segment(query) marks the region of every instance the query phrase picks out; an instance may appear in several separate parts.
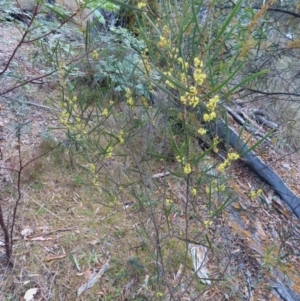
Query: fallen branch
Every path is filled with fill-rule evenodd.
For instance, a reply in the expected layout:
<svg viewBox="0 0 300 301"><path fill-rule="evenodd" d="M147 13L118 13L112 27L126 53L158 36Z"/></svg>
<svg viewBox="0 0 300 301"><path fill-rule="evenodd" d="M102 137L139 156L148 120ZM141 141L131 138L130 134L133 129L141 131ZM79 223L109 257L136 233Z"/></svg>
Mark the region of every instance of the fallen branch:
<svg viewBox="0 0 300 301"><path fill-rule="evenodd" d="M258 110L254 110L253 113L254 114L256 119L259 123L268 127L275 130L278 130L279 126L279 125L273 122L268 120L264 117L265 115L262 111Z"/></svg>
<svg viewBox="0 0 300 301"><path fill-rule="evenodd" d="M261 133L257 127L250 123L251 119L247 118L246 119L242 117L235 112L229 107L224 105L223 107L227 110L227 111L233 118L236 121L242 126L244 126L247 131L252 134L259 137L264 138L265 134ZM266 139L268 140L266 141L271 142L269 138Z"/></svg>
<svg viewBox="0 0 300 301"><path fill-rule="evenodd" d="M84 292L92 287L97 283L104 273L109 267L110 266L109 261L111 260L108 260L101 268L97 273L92 274L88 281L80 287L79 288L77 292L77 297L78 297Z"/></svg>
<svg viewBox="0 0 300 301"><path fill-rule="evenodd" d="M165 177L171 174L169 173L171 172L164 172L162 173L158 173L153 175L152 178L155 179Z"/></svg>

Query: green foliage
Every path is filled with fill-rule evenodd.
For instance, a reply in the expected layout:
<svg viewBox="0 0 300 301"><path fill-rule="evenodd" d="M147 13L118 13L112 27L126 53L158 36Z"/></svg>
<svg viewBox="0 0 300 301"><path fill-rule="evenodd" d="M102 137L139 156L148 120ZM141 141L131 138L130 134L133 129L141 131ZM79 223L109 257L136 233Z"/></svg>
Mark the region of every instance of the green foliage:
<svg viewBox="0 0 300 301"><path fill-rule="evenodd" d="M100 59L94 62L94 79L100 82L107 82L108 79L113 84L114 90L118 92L123 91L127 88L129 88L139 95L149 95L148 86L147 84L149 80L148 76L145 75L145 70L144 70L140 55L145 48L144 43L135 37L127 30L123 28L116 28L112 30L113 34L99 36L99 42L105 45L105 49L102 48L99 54ZM159 77L158 75L151 71L150 77L154 79Z"/></svg>

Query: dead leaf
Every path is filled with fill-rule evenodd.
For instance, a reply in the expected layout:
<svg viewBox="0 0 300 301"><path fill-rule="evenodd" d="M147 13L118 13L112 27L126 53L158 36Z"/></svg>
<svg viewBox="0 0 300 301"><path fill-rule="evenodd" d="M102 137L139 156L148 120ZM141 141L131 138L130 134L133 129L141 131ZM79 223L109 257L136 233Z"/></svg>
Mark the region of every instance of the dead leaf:
<svg viewBox="0 0 300 301"><path fill-rule="evenodd" d="M90 279L92 275L92 273L90 269L88 269L84 271L83 274L85 278L86 279Z"/></svg>
<svg viewBox="0 0 300 301"><path fill-rule="evenodd" d="M26 228L21 231L21 235L25 237L33 235L34 231L34 229L29 227L27 228Z"/></svg>
<svg viewBox="0 0 300 301"><path fill-rule="evenodd" d="M38 288L32 288L28 290L27 291L24 296L25 301L34 301L34 295L38 292Z"/></svg>
<svg viewBox="0 0 300 301"><path fill-rule="evenodd" d="M47 262L58 259L61 259L67 256L64 254L63 255L49 256L45 258L46 263Z"/></svg>
<svg viewBox="0 0 300 301"><path fill-rule="evenodd" d="M38 241L46 241L53 240L53 238L46 238L42 236L38 236L40 237L35 237L28 239L25 240Z"/></svg>
<svg viewBox="0 0 300 301"><path fill-rule="evenodd" d="M169 174L170 176L170 172L161 172L163 173L158 173L153 175L152 178L155 179L156 179L168 176Z"/></svg>
<svg viewBox="0 0 300 301"><path fill-rule="evenodd" d="M200 245L190 244L188 246L190 251L190 255L191 255L194 267L194 270L197 275L200 279L200 281L207 284L211 284L211 282L208 275L208 270L206 267L208 260L208 249L205 247Z"/></svg>

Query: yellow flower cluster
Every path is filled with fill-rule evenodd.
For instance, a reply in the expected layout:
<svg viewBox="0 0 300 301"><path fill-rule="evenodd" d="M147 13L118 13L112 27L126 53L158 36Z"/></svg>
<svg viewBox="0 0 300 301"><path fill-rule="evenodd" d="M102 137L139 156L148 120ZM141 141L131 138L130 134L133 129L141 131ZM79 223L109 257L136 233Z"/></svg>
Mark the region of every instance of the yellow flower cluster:
<svg viewBox="0 0 300 301"><path fill-rule="evenodd" d="M165 25L163 28L162 32L164 37L168 37L170 33L170 31L169 26Z"/></svg>
<svg viewBox="0 0 300 301"><path fill-rule="evenodd" d="M111 146L107 148L105 156L107 159L111 158L113 154L112 152L113 150L113 146L112 148Z"/></svg>
<svg viewBox="0 0 300 301"><path fill-rule="evenodd" d="M189 90L189 92L187 92L182 96L180 98L181 103L184 105L188 105L193 107L194 108L198 105L199 101L200 101L198 96L197 95L197 91L196 87L192 86L191 86Z"/></svg>
<svg viewBox="0 0 300 301"><path fill-rule="evenodd" d="M203 63L200 59L196 57L194 60L194 65L195 69L194 74L194 79L198 86L202 85L204 81L206 78L206 73L205 75L202 71Z"/></svg>
<svg viewBox="0 0 300 301"><path fill-rule="evenodd" d="M171 77L172 77L173 68L169 69L169 70L164 72L165 75ZM165 83L167 83L165 84L172 88L175 88L174 84L170 81L168 80L167 79Z"/></svg>
<svg viewBox="0 0 300 301"><path fill-rule="evenodd" d="M216 118L216 114L214 111L208 114L206 112L203 116L203 120L206 122L209 122L215 119Z"/></svg>
<svg viewBox="0 0 300 301"><path fill-rule="evenodd" d="M188 84L186 73L187 72L182 72L180 75L180 81L183 85L187 86Z"/></svg>
<svg viewBox="0 0 300 301"><path fill-rule="evenodd" d="M240 158L239 154L235 153L230 153L227 155L227 159L217 167L217 169L219 172L223 172L232 162Z"/></svg>
<svg viewBox="0 0 300 301"><path fill-rule="evenodd" d="M125 97L127 99L127 103L131 108L134 104L133 98L131 92L129 88L126 88Z"/></svg>
<svg viewBox="0 0 300 301"><path fill-rule="evenodd" d="M178 155L175 157L177 162L182 164L184 166L183 169L185 174L189 174L193 171L192 170L190 163L186 163L186 159L183 157L179 155Z"/></svg>
<svg viewBox="0 0 300 301"><path fill-rule="evenodd" d="M205 135L207 131L207 130L203 128L199 128L197 132L198 132L199 135Z"/></svg>
<svg viewBox="0 0 300 301"><path fill-rule="evenodd" d="M252 190L248 193L249 198L252 200L253 200L257 197L261 195L263 191L261 190L263 189L258 189L256 192Z"/></svg>
<svg viewBox="0 0 300 301"><path fill-rule="evenodd" d="M142 9L146 7L147 4L145 0L140 1L137 5L138 9Z"/></svg>
<svg viewBox="0 0 300 301"><path fill-rule="evenodd" d="M171 42L169 37L170 35L170 30L168 26L166 25L165 25L162 30L162 32L159 38L158 44L157 42L158 47L163 49L166 48L171 45Z"/></svg>
<svg viewBox="0 0 300 301"><path fill-rule="evenodd" d="M141 99L141 101L144 107L148 108L149 107L149 103L146 98L142 96Z"/></svg>
<svg viewBox="0 0 300 301"><path fill-rule="evenodd" d="M180 102L186 106L190 106L194 108L199 104L200 100L198 96L198 86L201 85L206 77L201 68L203 65L202 61L198 58L194 58L194 64L195 68L194 77L195 85L189 86L190 79L188 74L189 64L185 61L183 57L178 57L177 51L174 51L174 55L173 59L176 59L177 63L179 63L181 71L174 77L180 79L181 84L189 87L185 93L180 96ZM172 67L168 71L164 72L165 75L170 77L173 76L174 70ZM167 79L165 84L172 88L175 88L175 85L171 81ZM206 119L211 120L215 118L213 112L211 112ZM212 99L215 101L217 98ZM213 101L211 103L213 106Z"/></svg>
<svg viewBox="0 0 300 301"><path fill-rule="evenodd" d="M229 153L227 157L228 157L228 160L233 161L238 160L240 158L239 154L235 153Z"/></svg>
<svg viewBox="0 0 300 301"><path fill-rule="evenodd" d="M124 144L124 140L125 142L123 135L124 135L124 131L122 129L117 137L119 141L120 144Z"/></svg>
<svg viewBox="0 0 300 301"><path fill-rule="evenodd" d="M105 117L106 117L110 114L109 113L107 109L105 109L103 110L101 115Z"/></svg>
<svg viewBox="0 0 300 301"><path fill-rule="evenodd" d="M59 118L59 122L63 125L64 125L68 130L70 126L69 123L70 114L66 111L63 111L60 116Z"/></svg>
<svg viewBox="0 0 300 301"><path fill-rule="evenodd" d="M96 168L94 164L89 164L89 170L93 175L95 172Z"/></svg>
<svg viewBox="0 0 300 301"><path fill-rule="evenodd" d="M96 51L98 50L94 50L92 54L92 56L93 60L97 60L99 56L98 52Z"/></svg>
<svg viewBox="0 0 300 301"><path fill-rule="evenodd" d="M197 189L196 188L192 188L191 192L193 196L196 196L197 193Z"/></svg>
<svg viewBox="0 0 300 301"><path fill-rule="evenodd" d="M220 100L218 95L215 96L209 100L209 101L206 105L207 109L211 112L203 115L203 119L205 122L209 122L215 119L216 117L217 116L215 111L216 107L217 104Z"/></svg>
<svg viewBox="0 0 300 301"><path fill-rule="evenodd" d="M176 156L176 161L179 163L183 162L183 158L179 155Z"/></svg>
<svg viewBox="0 0 300 301"><path fill-rule="evenodd" d="M163 36L161 36L160 35L159 40L157 44L159 48L165 48L170 45L170 41Z"/></svg>
<svg viewBox="0 0 300 301"><path fill-rule="evenodd" d="M217 104L220 100L218 95L215 96L209 100L208 104L206 106L209 111L215 111L216 106Z"/></svg>
<svg viewBox="0 0 300 301"><path fill-rule="evenodd" d="M194 59L194 67L200 69L203 67L203 62L197 57L195 58Z"/></svg>
<svg viewBox="0 0 300 301"><path fill-rule="evenodd" d="M165 199L165 204L168 206L172 205L173 201L170 199Z"/></svg>
<svg viewBox="0 0 300 301"><path fill-rule="evenodd" d="M204 221L204 226L207 228L212 225L212 221Z"/></svg>
<svg viewBox="0 0 300 301"><path fill-rule="evenodd" d="M188 163L186 163L184 167L184 173L186 174L190 174L192 170L191 167L192 166Z"/></svg>
<svg viewBox="0 0 300 301"><path fill-rule="evenodd" d="M213 150L216 154L218 151L218 147L217 147L219 143L219 139L216 137L214 137L213 140Z"/></svg>
<svg viewBox="0 0 300 301"><path fill-rule="evenodd" d="M190 86L187 92L183 95L181 95L180 100L182 104L187 105L194 107L198 105L200 100L197 94L198 94L197 87L201 85L206 77L206 74L203 73L201 68L203 65L202 61L198 58L194 58L194 63L195 69L194 74L194 78L195 86ZM183 57L178 57L178 49L172 48L170 52L168 52L168 56L172 57L172 61L175 60L179 63L181 69L180 73L174 76L174 70L175 69L171 68L163 73L167 76L180 79L181 84L186 85L184 86L189 86L190 79L188 75L189 66L188 62L185 61ZM175 88L175 85L171 81L167 79L165 83L171 88ZM160 44L165 46L166 40L162 39Z"/></svg>

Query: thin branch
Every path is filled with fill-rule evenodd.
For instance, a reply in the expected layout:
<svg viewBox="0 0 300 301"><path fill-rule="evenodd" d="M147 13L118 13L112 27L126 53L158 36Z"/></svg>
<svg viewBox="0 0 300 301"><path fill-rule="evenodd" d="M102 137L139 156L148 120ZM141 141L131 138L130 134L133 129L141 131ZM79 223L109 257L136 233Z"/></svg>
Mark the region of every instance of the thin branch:
<svg viewBox="0 0 300 301"><path fill-rule="evenodd" d="M290 15L297 18L300 18L300 14L297 13L292 11L287 10L280 8L270 7L266 9L268 10L266 11L271 11L278 12ZM231 6L216 6L220 9L233 9L233 8L235 5ZM251 6L250 8L259 10L263 8L262 6ZM241 8L246 9L244 8L248 8L244 6L241 6Z"/></svg>
<svg viewBox="0 0 300 301"><path fill-rule="evenodd" d="M254 89L246 88L243 90L247 90L252 92L261 94L266 95L282 95L293 96L300 97L300 94L295 93L283 92L266 92Z"/></svg>
<svg viewBox="0 0 300 301"><path fill-rule="evenodd" d="M43 105L30 102L25 101L21 101L21 100L6 96L1 96L4 98L12 100L23 104L35 106L41 108L48 110L55 111L60 111L57 109L53 108Z"/></svg>
<svg viewBox="0 0 300 301"><path fill-rule="evenodd" d="M25 39L27 35L30 31L31 30L26 30L22 37L20 41L14 50L12 54L4 68L0 73L0 76L4 74L7 70L16 54L16 53L21 46L25 41ZM30 21L28 25L28 27L29 29L32 24L38 11L39 6L37 5L35 8L32 19Z"/></svg>

